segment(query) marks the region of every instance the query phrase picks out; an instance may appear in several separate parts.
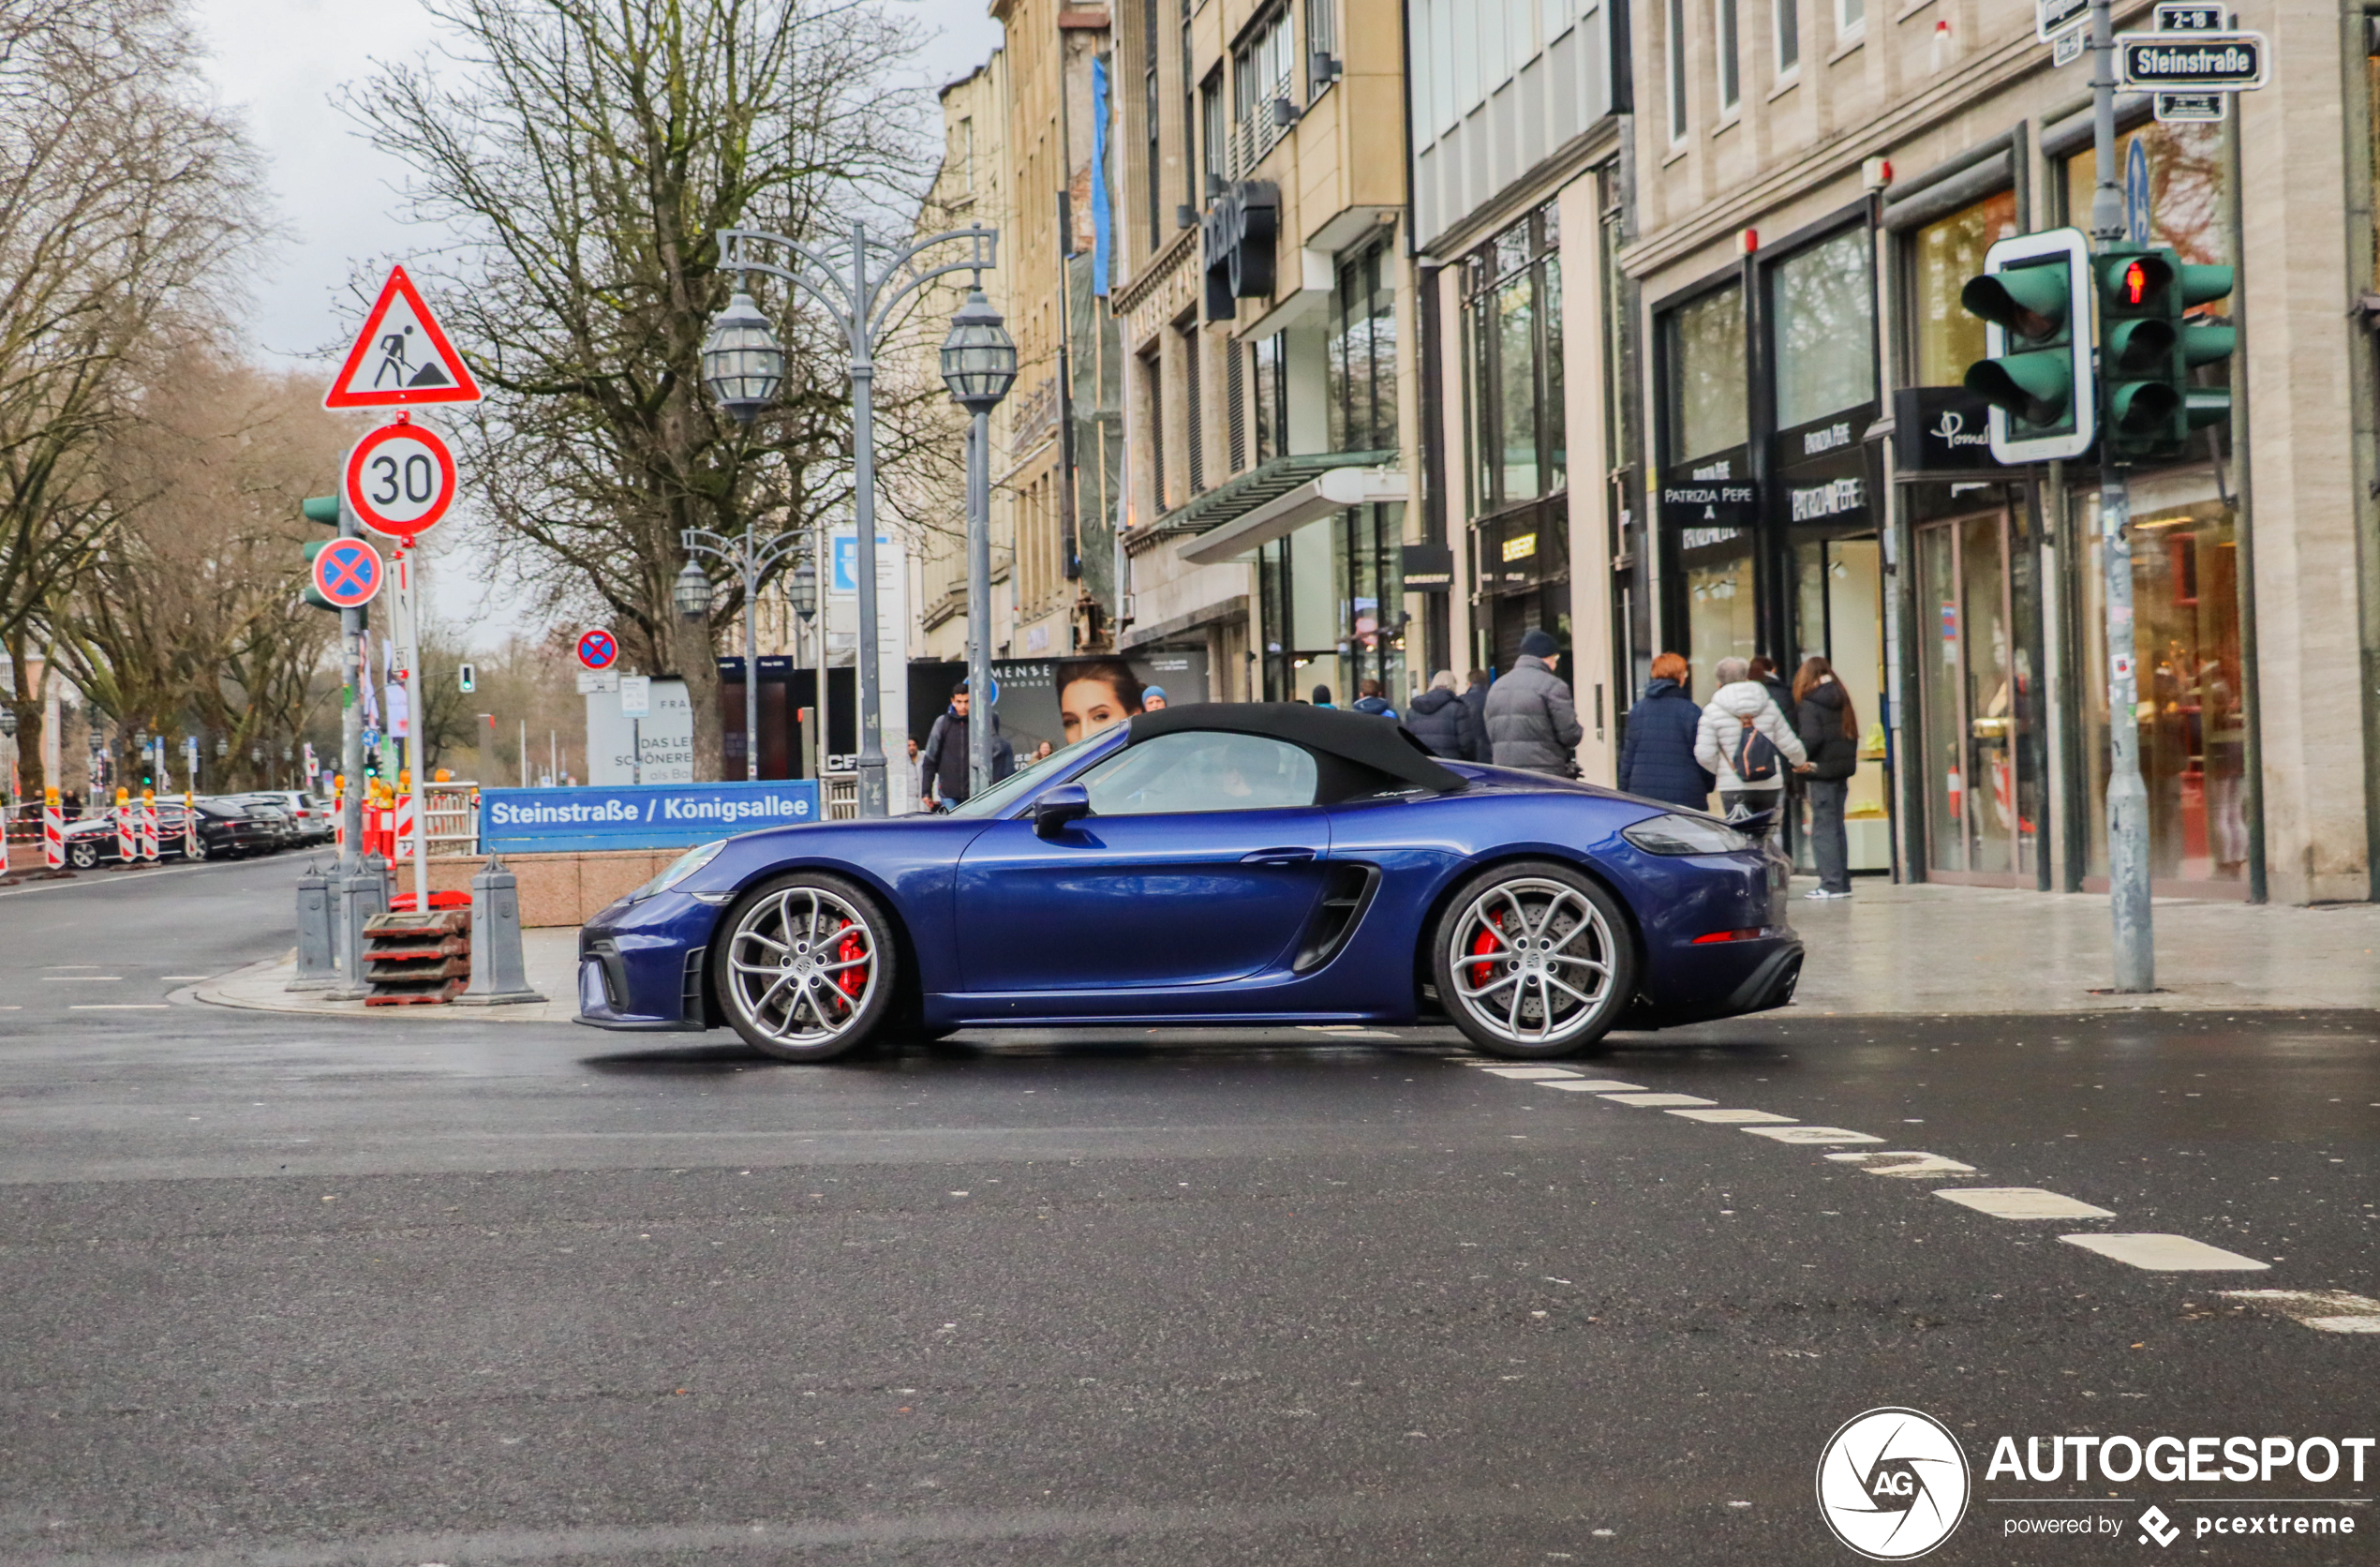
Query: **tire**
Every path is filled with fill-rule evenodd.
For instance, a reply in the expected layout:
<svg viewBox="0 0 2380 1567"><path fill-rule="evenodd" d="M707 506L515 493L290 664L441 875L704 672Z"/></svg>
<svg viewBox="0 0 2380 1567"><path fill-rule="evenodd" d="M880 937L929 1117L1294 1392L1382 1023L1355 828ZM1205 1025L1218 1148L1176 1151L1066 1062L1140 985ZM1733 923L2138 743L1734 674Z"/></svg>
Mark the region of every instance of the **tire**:
<svg viewBox="0 0 2380 1567"><path fill-rule="evenodd" d="M93 870L97 868L101 861L101 849L95 843L79 842L68 846L67 858L68 863L75 870Z"/></svg>
<svg viewBox="0 0 2380 1567"><path fill-rule="evenodd" d="M1637 960L1630 927L1617 902L1596 882L1569 867L1549 861L1525 861L1491 868L1461 885L1432 935L1433 971L1441 1005L1466 1037L1485 1052L1512 1059L1540 1060L1578 1053L1598 1042L1615 1022L1635 991Z"/></svg>
<svg viewBox="0 0 2380 1567"><path fill-rule="evenodd" d="M778 1059L807 1064L835 1060L876 1040L896 1010L898 950L891 919L873 897L846 879L823 873L798 872L769 880L740 899L722 926L726 933L710 965L723 1016L750 1047Z"/></svg>
<svg viewBox="0 0 2380 1567"><path fill-rule="evenodd" d="M186 858L194 861L203 861L211 858L211 853L202 833L192 842L192 846L186 854Z"/></svg>

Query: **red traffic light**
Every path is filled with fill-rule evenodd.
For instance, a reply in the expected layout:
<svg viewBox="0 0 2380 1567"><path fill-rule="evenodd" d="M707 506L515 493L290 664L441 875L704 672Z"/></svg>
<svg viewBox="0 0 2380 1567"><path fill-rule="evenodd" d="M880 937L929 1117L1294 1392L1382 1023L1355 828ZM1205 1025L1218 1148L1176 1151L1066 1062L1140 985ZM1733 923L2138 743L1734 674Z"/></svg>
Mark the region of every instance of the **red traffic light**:
<svg viewBox="0 0 2380 1567"><path fill-rule="evenodd" d="M2148 284L2147 270L2136 259L2127 266L2123 276L2123 285L2128 304L2141 305Z"/></svg>

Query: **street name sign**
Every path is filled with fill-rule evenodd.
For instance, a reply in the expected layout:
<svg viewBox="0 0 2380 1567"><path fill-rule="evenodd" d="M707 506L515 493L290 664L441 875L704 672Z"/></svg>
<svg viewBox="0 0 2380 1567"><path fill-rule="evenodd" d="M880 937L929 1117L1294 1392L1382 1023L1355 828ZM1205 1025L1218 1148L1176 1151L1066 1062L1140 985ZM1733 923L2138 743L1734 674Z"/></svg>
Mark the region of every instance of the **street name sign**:
<svg viewBox="0 0 2380 1567"><path fill-rule="evenodd" d="M2219 34L2150 33L2124 35L2117 39L2118 78L2120 86L2136 91L2197 92L2234 92L2261 88L2268 78L2268 42L2261 33L2240 32Z"/></svg>
<svg viewBox="0 0 2380 1567"><path fill-rule="evenodd" d="M2153 10L2153 30L2157 33L2219 34L2225 30L2224 10L2221 5L2186 4L2158 4Z"/></svg>
<svg viewBox="0 0 2380 1567"><path fill-rule="evenodd" d="M311 571L314 589L326 601L341 610L362 608L379 594L387 574L380 555L369 542L359 538L342 538L332 542L316 553Z"/></svg>
<svg viewBox="0 0 2380 1567"><path fill-rule="evenodd" d="M480 402L483 397L474 378L400 265L391 273L323 401L331 409Z"/></svg>
<svg viewBox="0 0 2380 1567"><path fill-rule="evenodd" d="M2035 0L2037 38L2044 43L2054 43L2062 31L2086 20L2090 9L2090 0Z"/></svg>
<svg viewBox="0 0 2380 1567"><path fill-rule="evenodd" d="M2224 117L2231 94L2217 92L2185 93L2161 93L2154 95L2153 112L2155 120L2162 123L2194 123L2221 122Z"/></svg>
<svg viewBox="0 0 2380 1567"><path fill-rule="evenodd" d="M2053 57L2053 68L2060 68L2081 58L2087 49L2089 29L2087 23L2071 27L2052 40Z"/></svg>
<svg viewBox="0 0 2380 1567"><path fill-rule="evenodd" d="M583 632L575 645L575 656L585 669L598 672L609 670L617 660L619 649L616 637L607 630L598 628Z"/></svg>
<svg viewBox="0 0 2380 1567"><path fill-rule="evenodd" d="M451 449L436 432L423 425L401 422L369 432L350 450L344 471L348 504L358 519L373 530L411 543L442 518L454 499L457 473Z"/></svg>

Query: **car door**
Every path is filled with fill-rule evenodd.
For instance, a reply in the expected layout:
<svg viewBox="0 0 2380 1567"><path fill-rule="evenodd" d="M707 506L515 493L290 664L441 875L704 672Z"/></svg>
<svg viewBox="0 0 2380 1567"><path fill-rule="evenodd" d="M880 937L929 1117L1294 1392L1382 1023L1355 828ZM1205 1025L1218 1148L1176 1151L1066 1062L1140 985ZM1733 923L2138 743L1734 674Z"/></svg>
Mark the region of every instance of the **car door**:
<svg viewBox="0 0 2380 1567"><path fill-rule="evenodd" d="M973 840L959 861L955 904L963 983L975 993L1174 986L1240 979L1281 961L1314 913L1331 844L1327 813L1315 804L1317 769L1311 753L1268 737L1185 730L1124 748L1082 775L1093 813L1045 839L1029 820L997 820Z"/></svg>

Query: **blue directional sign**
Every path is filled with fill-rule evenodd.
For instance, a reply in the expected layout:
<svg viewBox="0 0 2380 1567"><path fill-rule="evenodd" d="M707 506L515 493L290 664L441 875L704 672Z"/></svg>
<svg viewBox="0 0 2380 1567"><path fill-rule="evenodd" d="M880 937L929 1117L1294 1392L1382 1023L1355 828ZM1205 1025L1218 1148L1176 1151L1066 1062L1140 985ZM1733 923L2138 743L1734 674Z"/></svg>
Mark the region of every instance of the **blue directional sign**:
<svg viewBox="0 0 2380 1567"><path fill-rule="evenodd" d="M345 538L331 542L316 554L312 567L313 586L324 600L339 609L362 608L377 596L386 576L385 565L375 546L361 538Z"/></svg>
<svg viewBox="0 0 2380 1567"><path fill-rule="evenodd" d="M2135 137L2128 145L2124 181L2125 221L2129 243L2137 246L2148 246L2151 242L2153 218L2151 172L2145 138Z"/></svg>

